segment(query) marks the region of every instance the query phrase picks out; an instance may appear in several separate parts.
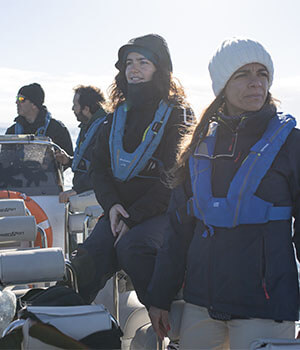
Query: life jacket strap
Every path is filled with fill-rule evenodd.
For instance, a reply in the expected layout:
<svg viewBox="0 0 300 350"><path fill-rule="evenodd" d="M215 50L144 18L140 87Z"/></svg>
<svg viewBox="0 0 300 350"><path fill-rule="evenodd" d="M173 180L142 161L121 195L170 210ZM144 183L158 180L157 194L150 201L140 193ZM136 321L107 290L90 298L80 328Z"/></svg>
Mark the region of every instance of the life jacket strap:
<svg viewBox="0 0 300 350"><path fill-rule="evenodd" d="M292 216L292 207L271 207L269 213L269 218L271 221L274 220L289 220Z"/></svg>

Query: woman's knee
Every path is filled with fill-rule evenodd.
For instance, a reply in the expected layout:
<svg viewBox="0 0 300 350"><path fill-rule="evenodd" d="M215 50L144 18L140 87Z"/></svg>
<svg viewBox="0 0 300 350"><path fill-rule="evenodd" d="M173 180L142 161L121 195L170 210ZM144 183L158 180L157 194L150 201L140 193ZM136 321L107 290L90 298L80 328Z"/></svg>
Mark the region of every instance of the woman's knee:
<svg viewBox="0 0 300 350"><path fill-rule="evenodd" d="M127 266L127 262L132 258L132 256L136 250L136 247L134 241L134 237L133 237L128 234L129 232L123 236L118 242L115 247L117 258L120 265L126 264Z"/></svg>
<svg viewBox="0 0 300 350"><path fill-rule="evenodd" d="M119 261L126 260L126 261L131 259L135 260L142 256L156 254L158 247L158 245L148 237L143 236L143 232L141 232L137 235L134 231L131 235L131 230L122 237L115 247L116 251Z"/></svg>
<svg viewBox="0 0 300 350"><path fill-rule="evenodd" d="M133 269L135 270L138 264L145 265L152 265L157 252L161 245L163 240L163 231L159 228L159 223L163 221L161 217L157 217L146 221L134 227L127 232L120 240L115 247L116 249L117 258L121 268L130 270Z"/></svg>

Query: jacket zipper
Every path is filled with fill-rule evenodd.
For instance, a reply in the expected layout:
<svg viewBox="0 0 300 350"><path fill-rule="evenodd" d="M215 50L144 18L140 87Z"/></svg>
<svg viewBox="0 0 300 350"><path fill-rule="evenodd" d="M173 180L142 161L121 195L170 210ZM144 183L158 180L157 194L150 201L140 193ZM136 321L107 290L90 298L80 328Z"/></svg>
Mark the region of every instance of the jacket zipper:
<svg viewBox="0 0 300 350"><path fill-rule="evenodd" d="M262 286L265 296L265 297L268 301L270 298L270 297L267 290L265 275L266 273L266 266L265 251L265 247L264 240L262 237Z"/></svg>
<svg viewBox="0 0 300 350"><path fill-rule="evenodd" d="M214 239L214 235L209 241L209 247L210 255L209 253L210 260L209 258L208 274L209 278L208 283L208 299L209 309L212 310L213 310L212 299L213 288L212 287L212 277L211 279L212 273L212 261L214 261L213 257L212 244L212 239Z"/></svg>

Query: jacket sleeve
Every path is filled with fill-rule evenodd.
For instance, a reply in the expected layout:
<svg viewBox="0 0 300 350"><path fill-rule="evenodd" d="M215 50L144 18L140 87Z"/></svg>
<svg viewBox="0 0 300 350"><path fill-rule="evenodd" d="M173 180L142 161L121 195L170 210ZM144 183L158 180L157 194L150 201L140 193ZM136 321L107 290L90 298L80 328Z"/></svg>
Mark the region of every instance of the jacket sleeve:
<svg viewBox="0 0 300 350"><path fill-rule="evenodd" d="M74 154L72 140L69 132L67 128L65 126L62 133L63 138L62 139L62 145L61 147L66 150L67 153L71 156L75 155Z"/></svg>
<svg viewBox="0 0 300 350"><path fill-rule="evenodd" d="M73 190L76 191L77 194L90 190L93 188L92 183L92 181L89 175L89 173L77 173L79 174L74 174L73 181Z"/></svg>
<svg viewBox="0 0 300 350"><path fill-rule="evenodd" d="M147 304L166 310L170 310L170 306L176 295L184 283L186 260L188 249L194 233L195 219L186 214L182 216L183 210L181 210L180 220L178 214L178 210L182 208L182 204L187 202L187 196L183 186L178 186L172 193L168 213L169 223L167 231L165 233L165 241L156 258L154 270L151 281L149 285L146 297Z"/></svg>
<svg viewBox="0 0 300 350"><path fill-rule="evenodd" d="M155 182L151 188L149 188L147 192L132 205L128 209L129 219L123 219L129 227L131 227L151 217L161 214L166 211L169 203L170 195L170 191L163 183L163 171L171 168L175 162L178 144L183 133L186 129L187 123L186 125L187 120L193 120L193 113L191 109L186 110L181 108L174 108L166 126L166 130L160 144L160 154L159 156L163 166L161 179Z"/></svg>
<svg viewBox="0 0 300 350"><path fill-rule="evenodd" d="M52 140L55 143L63 149L68 155L73 156L73 146L71 137L69 132L66 126L61 122L57 120L53 119L52 119L49 125L49 127L46 133Z"/></svg>
<svg viewBox="0 0 300 350"><path fill-rule="evenodd" d="M295 245L298 262L300 262L300 156L299 158L300 150L300 130L296 129L293 136L292 134L288 139L290 145L288 154L290 158L290 163L292 168L288 177L292 195L293 201L294 230L293 241Z"/></svg>
<svg viewBox="0 0 300 350"><path fill-rule="evenodd" d="M89 171L95 193L97 200L102 207L106 216L109 211L113 205L118 203L123 204L114 185L114 181L110 163L109 137L110 133L112 119L112 115L109 115L106 121L102 124L98 134L96 142L92 152L92 156L91 165Z"/></svg>
<svg viewBox="0 0 300 350"><path fill-rule="evenodd" d="M15 125L17 124L14 124L8 128L5 133L6 135L10 135L15 133Z"/></svg>

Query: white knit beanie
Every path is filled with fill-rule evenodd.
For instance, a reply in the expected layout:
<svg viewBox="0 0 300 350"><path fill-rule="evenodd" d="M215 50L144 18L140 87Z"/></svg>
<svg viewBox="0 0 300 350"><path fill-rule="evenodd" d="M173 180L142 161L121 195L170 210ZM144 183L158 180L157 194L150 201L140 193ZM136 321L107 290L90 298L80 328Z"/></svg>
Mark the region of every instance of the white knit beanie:
<svg viewBox="0 0 300 350"><path fill-rule="evenodd" d="M261 44L253 40L233 37L235 38L228 39L223 42L209 63L209 70L212 81L212 86L215 96L217 96L225 86L233 73L243 66L250 63L259 63L265 66L269 73L269 89L272 84L274 71L273 64L271 57L269 54Z"/></svg>

